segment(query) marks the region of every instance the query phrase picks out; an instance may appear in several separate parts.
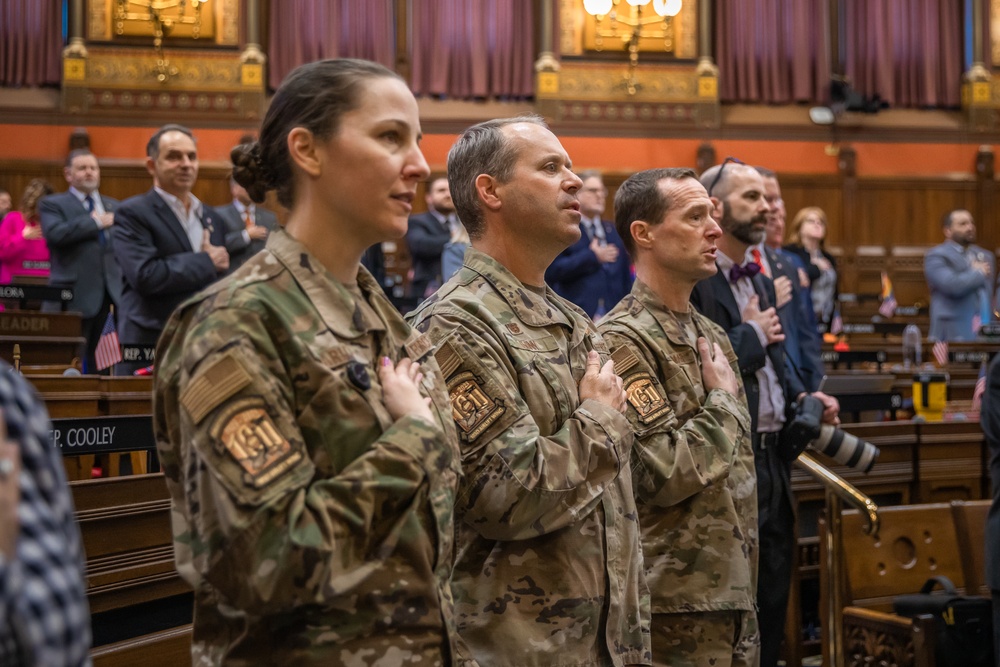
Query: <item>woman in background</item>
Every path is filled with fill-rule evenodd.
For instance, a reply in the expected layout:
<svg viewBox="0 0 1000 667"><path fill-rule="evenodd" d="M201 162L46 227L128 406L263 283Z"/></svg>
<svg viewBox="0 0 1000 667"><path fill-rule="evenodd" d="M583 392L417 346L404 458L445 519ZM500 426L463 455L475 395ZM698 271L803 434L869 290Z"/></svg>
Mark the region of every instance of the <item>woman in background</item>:
<svg viewBox="0 0 1000 667"><path fill-rule="evenodd" d="M157 350L154 421L158 449L172 499L177 568L194 589L193 663L200 664L442 666L461 662L450 588L454 496L461 468L449 397L428 340L408 327L360 260L371 245L404 237L417 186L430 172L418 145L421 133L416 101L401 77L378 64L340 58L302 65L288 76L271 101L258 141L233 149L234 178L259 203L272 188L289 212L284 228L271 233L265 248L228 277L177 308L163 334Z"/></svg>
<svg viewBox="0 0 1000 667"><path fill-rule="evenodd" d="M783 247L801 258L810 281L810 288L814 312L818 323L823 331L828 331L833 315L838 294L836 262L834 257L824 250L824 243L827 232L827 218L825 212L817 207L807 207L800 210L795 216L790 234L790 243Z"/></svg>
<svg viewBox="0 0 1000 667"><path fill-rule="evenodd" d="M19 209L9 212L0 224L0 284L14 283L19 276L28 276L44 278L49 276L50 268L50 257L46 242L43 236L38 213L38 204L43 197L53 193L53 189L44 179L36 178L28 184L21 199Z"/></svg>

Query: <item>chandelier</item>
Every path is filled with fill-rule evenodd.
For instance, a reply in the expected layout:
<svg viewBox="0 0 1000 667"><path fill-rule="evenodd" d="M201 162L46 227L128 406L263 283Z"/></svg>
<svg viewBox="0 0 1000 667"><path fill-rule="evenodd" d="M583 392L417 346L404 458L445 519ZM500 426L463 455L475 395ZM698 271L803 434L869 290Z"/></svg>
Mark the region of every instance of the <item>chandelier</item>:
<svg viewBox="0 0 1000 667"><path fill-rule="evenodd" d="M624 78L624 85L629 95L635 95L639 87L635 74L639 56L639 40L645 28L645 36L663 40L665 51L673 51L674 47L673 19L681 10L682 0L593 0L583 0L584 9L596 19L596 50L603 50L605 39L620 40L629 55L628 71ZM652 3L652 14L648 11Z"/></svg>
<svg viewBox="0 0 1000 667"><path fill-rule="evenodd" d="M171 65L163 50L163 39L168 36L173 28L178 25L190 25L192 29L192 39L199 39L202 25L202 6L209 0L116 0L114 15L116 35L125 35L125 21L148 21L152 26L154 40L153 44L157 55L157 62L155 68L156 79L161 83L165 83L173 76L178 74L177 68ZM191 14L187 15L190 7ZM133 5L137 8L134 12Z"/></svg>

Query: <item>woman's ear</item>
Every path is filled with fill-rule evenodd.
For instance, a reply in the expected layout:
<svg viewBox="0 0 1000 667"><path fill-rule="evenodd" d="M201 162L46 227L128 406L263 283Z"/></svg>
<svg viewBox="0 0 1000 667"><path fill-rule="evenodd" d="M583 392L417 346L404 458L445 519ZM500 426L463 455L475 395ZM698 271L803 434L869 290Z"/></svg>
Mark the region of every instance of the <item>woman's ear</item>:
<svg viewBox="0 0 1000 667"><path fill-rule="evenodd" d="M293 164L310 176L315 177L319 176L321 170L322 160L318 150L317 141L313 133L303 127L296 127L290 131L287 140L288 151Z"/></svg>

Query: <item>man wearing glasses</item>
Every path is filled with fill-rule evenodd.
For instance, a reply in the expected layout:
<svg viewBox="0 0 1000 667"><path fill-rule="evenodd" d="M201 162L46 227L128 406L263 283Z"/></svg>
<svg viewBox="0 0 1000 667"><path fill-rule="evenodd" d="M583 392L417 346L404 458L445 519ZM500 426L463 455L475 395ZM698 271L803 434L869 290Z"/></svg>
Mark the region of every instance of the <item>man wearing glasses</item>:
<svg viewBox="0 0 1000 667"><path fill-rule="evenodd" d="M729 157L723 163L704 172L700 178L713 202L713 213L724 233L717 241L716 274L697 283L692 294L692 304L726 331L738 359L752 423L751 433L758 488L759 562L757 596L761 643L761 667L776 667L780 653L792 573L795 543L795 509L790 483L790 464L807 443L793 441L783 429L795 414L795 403L808 393L796 373L790 373L785 361L785 336L776 310L777 298L773 281L763 273L752 252L764 239L769 205L765 197L765 184L757 170ZM824 405L823 422L838 424L838 401L820 392L812 393Z"/></svg>
<svg viewBox="0 0 1000 667"><path fill-rule="evenodd" d="M577 194L581 210L581 239L557 256L546 273L546 282L560 295L580 307L595 321L609 311L630 291L633 280L627 252L612 222L602 219L608 192L598 171L583 171L579 175L584 184Z"/></svg>

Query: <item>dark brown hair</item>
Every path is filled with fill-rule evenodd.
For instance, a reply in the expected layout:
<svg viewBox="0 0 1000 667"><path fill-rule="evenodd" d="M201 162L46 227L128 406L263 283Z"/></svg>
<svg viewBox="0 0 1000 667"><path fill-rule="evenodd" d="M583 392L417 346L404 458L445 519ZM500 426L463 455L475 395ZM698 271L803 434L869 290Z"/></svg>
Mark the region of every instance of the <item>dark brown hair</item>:
<svg viewBox="0 0 1000 667"><path fill-rule="evenodd" d="M287 76L273 98L263 123L259 140L240 144L231 151L234 180L246 189L251 199L259 203L264 202L267 190L276 189L279 202L287 208L291 208L294 201L294 183L291 158L288 151L287 140L289 133L297 127L304 128L320 139L328 139L337 131L341 117L358 106L363 82L380 78L394 78L402 80L396 73L374 62L344 58L319 61L300 66Z"/></svg>
<svg viewBox="0 0 1000 667"><path fill-rule="evenodd" d="M621 238L630 257L634 259L635 251L634 242L630 230L632 222L642 220L651 225L659 225L671 209L672 201L664 195L659 186L660 181L668 179L680 180L688 178L697 179L695 171L688 168L658 168L635 173L623 182L616 192L614 204L616 230Z"/></svg>

